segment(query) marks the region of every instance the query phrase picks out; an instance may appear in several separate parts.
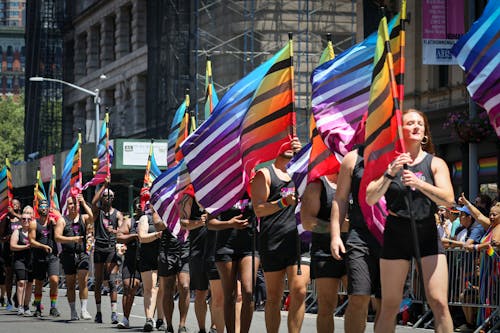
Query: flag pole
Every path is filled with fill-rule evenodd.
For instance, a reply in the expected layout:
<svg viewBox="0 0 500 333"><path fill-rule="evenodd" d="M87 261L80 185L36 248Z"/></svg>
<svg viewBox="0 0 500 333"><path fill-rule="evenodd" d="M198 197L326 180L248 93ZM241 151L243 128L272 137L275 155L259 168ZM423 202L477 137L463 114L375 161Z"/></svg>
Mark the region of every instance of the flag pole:
<svg viewBox="0 0 500 333"><path fill-rule="evenodd" d="M294 104L295 99L294 84L294 78L293 55L293 32L288 32L289 42L290 57L291 77L291 81L292 103L292 117L291 121L292 123L291 130L291 134L290 132L292 138L296 137L296 112ZM296 247L297 255L297 275L302 275L301 264L301 243L299 235L297 231ZM295 194L296 202L299 200L298 195L297 183L295 185ZM295 157L295 150L293 154ZM295 214L295 208L294 210L294 216Z"/></svg>

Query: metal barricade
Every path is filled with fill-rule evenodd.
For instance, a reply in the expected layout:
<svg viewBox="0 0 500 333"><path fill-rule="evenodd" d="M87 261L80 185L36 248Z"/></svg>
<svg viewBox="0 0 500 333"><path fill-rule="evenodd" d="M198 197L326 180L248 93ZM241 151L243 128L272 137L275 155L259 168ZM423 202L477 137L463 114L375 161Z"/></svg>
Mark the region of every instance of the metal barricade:
<svg viewBox="0 0 500 333"><path fill-rule="evenodd" d="M500 313L500 260L498 255L488 256L485 251L468 251L456 249L445 249L448 266L448 300L450 306L457 306L477 308L478 314L478 322L481 324L475 332L478 332L493 321L498 325ZM415 263L413 261L411 271L411 284L413 291L414 303L423 303L423 291L420 285L418 273ZM429 309L413 327L418 327L430 313Z"/></svg>

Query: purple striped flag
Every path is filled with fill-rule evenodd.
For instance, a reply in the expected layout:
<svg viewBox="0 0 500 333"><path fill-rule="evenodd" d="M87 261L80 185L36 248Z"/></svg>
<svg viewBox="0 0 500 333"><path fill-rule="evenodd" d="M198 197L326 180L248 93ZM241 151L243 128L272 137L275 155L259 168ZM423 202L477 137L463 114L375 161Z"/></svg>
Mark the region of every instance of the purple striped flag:
<svg viewBox="0 0 500 333"><path fill-rule="evenodd" d="M481 17L474 23L469 31L456 42L451 51L451 52L457 59L459 65L466 73L466 85L472 99L487 111L491 123L498 137L500 137L500 31L498 25L500 21L500 0L490 0L485 8Z"/></svg>

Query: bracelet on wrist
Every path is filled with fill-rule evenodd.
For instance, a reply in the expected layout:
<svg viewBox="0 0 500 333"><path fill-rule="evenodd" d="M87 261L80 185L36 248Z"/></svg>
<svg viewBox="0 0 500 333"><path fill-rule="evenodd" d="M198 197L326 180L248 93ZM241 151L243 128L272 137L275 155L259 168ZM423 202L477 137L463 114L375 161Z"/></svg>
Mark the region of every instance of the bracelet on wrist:
<svg viewBox="0 0 500 333"><path fill-rule="evenodd" d="M475 244L473 248L474 248L475 251L478 251L478 244Z"/></svg>
<svg viewBox="0 0 500 333"><path fill-rule="evenodd" d="M390 175L387 170L384 174L384 177L389 179L390 180L394 180L395 178L395 176Z"/></svg>

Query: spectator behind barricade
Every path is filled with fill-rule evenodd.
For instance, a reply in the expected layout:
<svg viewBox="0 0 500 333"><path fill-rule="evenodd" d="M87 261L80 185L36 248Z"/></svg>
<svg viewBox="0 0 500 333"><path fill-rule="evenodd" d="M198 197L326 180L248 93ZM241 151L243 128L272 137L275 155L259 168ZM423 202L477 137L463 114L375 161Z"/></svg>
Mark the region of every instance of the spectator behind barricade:
<svg viewBox="0 0 500 333"><path fill-rule="evenodd" d="M450 221L452 222L451 227L450 236L453 240L456 234L456 230L460 227L460 217L459 219L460 212L454 207L448 209L449 217Z"/></svg>
<svg viewBox="0 0 500 333"><path fill-rule="evenodd" d="M483 226L473 218L469 209L467 206L464 206L456 208L460 211L460 222L461 226L456 230L456 235L455 239L458 243L456 244L460 246L467 249L471 249L474 244L478 244L485 233L485 230Z"/></svg>
<svg viewBox="0 0 500 333"><path fill-rule="evenodd" d="M452 223L450 220L450 215L448 210L447 207L443 206L439 206L438 211L436 215L438 234L439 238L441 239L445 238L447 239L451 238L451 231Z"/></svg>

